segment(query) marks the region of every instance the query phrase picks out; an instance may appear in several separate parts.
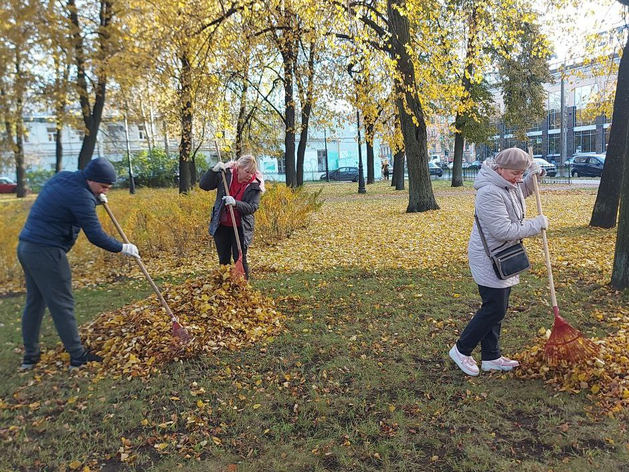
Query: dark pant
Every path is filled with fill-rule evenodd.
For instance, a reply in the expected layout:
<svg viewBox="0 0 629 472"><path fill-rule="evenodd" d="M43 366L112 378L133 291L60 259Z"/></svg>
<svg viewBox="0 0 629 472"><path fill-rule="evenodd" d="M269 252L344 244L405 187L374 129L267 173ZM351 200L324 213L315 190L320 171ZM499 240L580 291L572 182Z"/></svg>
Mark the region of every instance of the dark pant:
<svg viewBox="0 0 629 472"><path fill-rule="evenodd" d="M27 291L26 302L22 317L22 332L25 351L25 356L37 356L40 352L39 339L42 321L46 305L50 312L57 330L66 350L72 358L77 358L84 354L84 349L81 343L74 312L74 302L72 287L71 271L65 251L60 248L37 245L20 240L17 250L17 254L24 271Z"/></svg>
<svg viewBox="0 0 629 472"><path fill-rule="evenodd" d="M230 265L232 256L233 256L234 263L238 261L239 255L236 239L233 228L232 226L219 225L213 236L216 246L219 258L219 263L222 265ZM243 243L244 239L244 235L242 226L237 226L239 238L241 243L242 253L243 258L242 262L247 280L249 277L249 268L246 257L247 253L247 246Z"/></svg>
<svg viewBox="0 0 629 472"><path fill-rule="evenodd" d="M501 354L499 342L501 327L501 323L507 311L511 287L499 289L482 286L477 286L482 299L482 305L473 318L466 327L457 342L457 348L461 354L468 356L472 354L473 349L480 343L481 345L481 359L486 361L500 358Z"/></svg>

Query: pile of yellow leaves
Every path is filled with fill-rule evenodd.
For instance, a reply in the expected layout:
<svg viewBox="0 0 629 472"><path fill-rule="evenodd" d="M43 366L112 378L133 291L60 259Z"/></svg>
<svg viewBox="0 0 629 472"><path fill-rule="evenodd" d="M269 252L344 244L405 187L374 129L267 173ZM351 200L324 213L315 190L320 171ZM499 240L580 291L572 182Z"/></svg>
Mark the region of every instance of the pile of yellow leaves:
<svg viewBox="0 0 629 472"><path fill-rule="evenodd" d="M600 349L599 356L584 363L574 364L563 363L557 366L549 366L544 359L544 347L551 331L540 333L537 343L527 350L515 356L521 363L522 367L514 373L519 378L534 378L543 379L548 385L557 390L578 394L584 392L592 395L599 407L611 415L629 407L629 310L625 310L609 322L614 326L618 326L618 330L604 338L593 339Z"/></svg>
<svg viewBox="0 0 629 472"><path fill-rule="evenodd" d="M206 277L188 280L183 285L164 287L163 295L172 311L191 336L190 340L184 343L173 335L173 327L171 319L154 295L146 299L107 313L103 313L80 329L86 347L104 357L104 362L97 367L100 371L124 377L145 377L157 372L161 366L173 361L209 354L222 349L236 350L261 339L269 338L282 330L282 316L275 308L273 300L263 296L249 285L236 283L231 277L229 266L221 266ZM61 349L42 356L42 362L49 365L62 359Z"/></svg>

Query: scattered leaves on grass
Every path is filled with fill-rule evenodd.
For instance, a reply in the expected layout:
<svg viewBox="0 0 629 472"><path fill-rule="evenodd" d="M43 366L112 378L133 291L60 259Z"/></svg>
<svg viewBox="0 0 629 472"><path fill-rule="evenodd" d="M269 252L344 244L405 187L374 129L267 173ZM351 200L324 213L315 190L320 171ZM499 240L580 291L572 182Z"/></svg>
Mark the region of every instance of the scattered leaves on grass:
<svg viewBox="0 0 629 472"><path fill-rule="evenodd" d="M629 310L620 309L618 315L608 321L616 331L605 337L592 340L600 347L600 355L583 363L571 364L564 362L557 366L548 366L544 359L544 348L550 332L548 330L540 329L537 343L525 351L515 356L522 364L521 368L514 372L516 376L522 378L536 378L543 379L545 383L557 390L577 394L582 392L592 396L598 406L606 413L613 415L629 407L629 353ZM600 318L600 312L594 316Z"/></svg>

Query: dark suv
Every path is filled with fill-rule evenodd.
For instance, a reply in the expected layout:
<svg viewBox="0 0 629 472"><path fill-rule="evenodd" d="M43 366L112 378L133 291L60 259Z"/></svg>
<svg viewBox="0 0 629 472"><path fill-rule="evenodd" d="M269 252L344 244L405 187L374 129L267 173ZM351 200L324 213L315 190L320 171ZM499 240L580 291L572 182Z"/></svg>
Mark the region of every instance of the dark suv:
<svg viewBox="0 0 629 472"><path fill-rule="evenodd" d="M575 156L571 168L571 175L574 177L586 176L591 177L600 177L602 173L605 161L605 154L584 154Z"/></svg>
<svg viewBox="0 0 629 472"><path fill-rule="evenodd" d="M336 181L351 181L358 182L358 167L341 167L337 169L329 172L329 179ZM320 180L326 180L326 173L320 176Z"/></svg>

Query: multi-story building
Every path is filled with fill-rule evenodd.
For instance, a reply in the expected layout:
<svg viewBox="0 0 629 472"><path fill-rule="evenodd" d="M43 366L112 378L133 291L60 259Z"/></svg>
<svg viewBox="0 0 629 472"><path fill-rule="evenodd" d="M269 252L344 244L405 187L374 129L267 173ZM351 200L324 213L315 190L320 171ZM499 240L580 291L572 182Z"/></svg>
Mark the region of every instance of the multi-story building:
<svg viewBox="0 0 629 472"><path fill-rule="evenodd" d="M608 145L611 120L603 114L593 117L588 108L598 96L598 92L615 81L617 77L595 75L588 66L577 65L566 67L558 67L551 71L555 81L545 86L547 97L547 114L545 119L535 127L526 131L528 143L522 143L517 140L512 129L507 128L502 120L496 122L497 133L491 139L491 144L478 146L479 154L484 158L491 157L501 150L506 148L524 144L532 148L535 157L541 157L561 165L569 157L576 153L594 152L604 153ZM496 101L499 114L505 110L501 97L497 94ZM562 134L565 141L564 152L562 156ZM564 116L562 124L562 92Z"/></svg>

